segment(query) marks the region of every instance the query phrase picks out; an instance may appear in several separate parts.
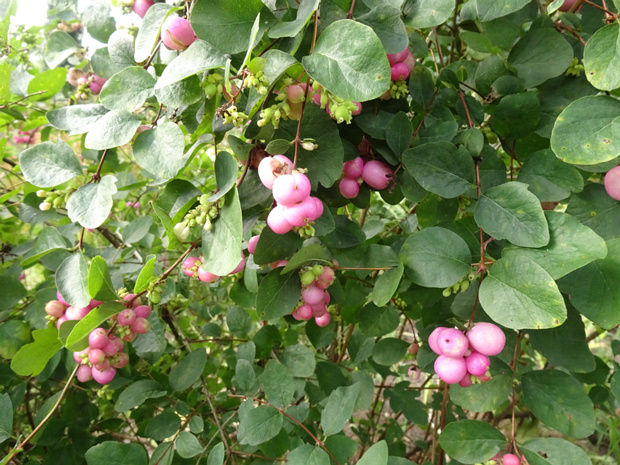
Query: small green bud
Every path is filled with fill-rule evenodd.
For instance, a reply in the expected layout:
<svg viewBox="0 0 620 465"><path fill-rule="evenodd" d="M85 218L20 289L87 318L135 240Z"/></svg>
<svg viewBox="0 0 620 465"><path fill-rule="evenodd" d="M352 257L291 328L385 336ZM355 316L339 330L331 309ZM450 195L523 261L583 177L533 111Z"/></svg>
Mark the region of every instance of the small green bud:
<svg viewBox="0 0 620 465"><path fill-rule="evenodd" d="M313 283L315 279L315 275L310 271L307 271L302 274L300 279L303 286L309 286Z"/></svg>
<svg viewBox="0 0 620 465"><path fill-rule="evenodd" d="M44 190L38 190L36 194L38 198L43 198L47 196L47 192Z"/></svg>
<svg viewBox="0 0 620 465"><path fill-rule="evenodd" d="M465 280L460 283L460 288L461 292L465 292L469 287L470 286L470 282L467 280Z"/></svg>
<svg viewBox="0 0 620 465"><path fill-rule="evenodd" d="M449 297L452 293L452 288L447 288L443 290L442 295L445 297Z"/></svg>
<svg viewBox="0 0 620 465"><path fill-rule="evenodd" d="M323 266L321 265L314 265L312 269L312 273L316 276L320 276L323 272Z"/></svg>

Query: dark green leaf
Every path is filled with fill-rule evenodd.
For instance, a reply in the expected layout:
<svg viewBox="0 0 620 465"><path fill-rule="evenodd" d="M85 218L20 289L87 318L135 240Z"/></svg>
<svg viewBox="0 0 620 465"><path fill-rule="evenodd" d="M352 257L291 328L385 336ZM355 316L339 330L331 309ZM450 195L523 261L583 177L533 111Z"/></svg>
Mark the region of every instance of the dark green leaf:
<svg viewBox="0 0 620 465"><path fill-rule="evenodd" d="M175 391L184 391L193 385L200 377L207 361L207 356L205 348L201 347L188 354L175 365L173 367L170 372L169 377L170 387Z"/></svg>
<svg viewBox="0 0 620 465"><path fill-rule="evenodd" d="M505 138L509 137L515 139L524 137L535 131L538 125L541 115L541 109L540 102L537 95L533 93L523 92L504 96L493 110L493 115L490 121L491 129L501 138Z"/></svg>
<svg viewBox="0 0 620 465"><path fill-rule="evenodd" d="M562 465L566 464L575 465L593 465L585 451L576 445L561 438L546 437L548 438L535 438L527 441L520 446L520 450L528 461L530 465Z"/></svg>
<svg viewBox="0 0 620 465"><path fill-rule="evenodd" d="M293 255L281 272L281 274L285 274L298 268L305 264L317 261L330 263L325 253L324 249L320 244L314 243L303 248Z"/></svg>
<svg viewBox="0 0 620 465"><path fill-rule="evenodd" d="M304 444L292 450L288 456L288 460L287 461L288 465L328 465L331 463L328 455L323 449L318 446L313 446L309 444Z"/></svg>
<svg viewBox="0 0 620 465"><path fill-rule="evenodd" d="M219 443L210 451L207 462L207 465L223 465L225 457L225 448L223 443Z"/></svg>
<svg viewBox="0 0 620 465"><path fill-rule="evenodd" d="M97 0L81 13L81 18L86 28L89 35L100 42L105 43L107 42L111 34L116 31L116 22L111 15L111 11L110 4L103 0Z"/></svg>
<svg viewBox="0 0 620 465"><path fill-rule="evenodd" d="M268 34L270 38L295 37L305 26L316 9L318 8L319 0L302 0L297 9L296 19L294 21L286 22L281 22L277 24L270 29Z"/></svg>
<svg viewBox="0 0 620 465"><path fill-rule="evenodd" d="M152 418L147 425L145 431L145 435L153 440L160 441L173 436L179 429L181 425L181 420L178 414L170 410L166 410ZM169 445L169 443L165 443Z"/></svg>
<svg viewBox="0 0 620 465"><path fill-rule="evenodd" d="M147 465L148 459L146 451L142 445L135 443L124 443L107 441L90 448L85 455L86 461L88 465Z"/></svg>
<svg viewBox="0 0 620 465"><path fill-rule="evenodd" d="M20 166L26 180L38 187L52 187L65 182L77 176L82 174L82 167L72 148L62 140L58 140L56 144L49 142L44 142L26 150L21 153L19 158Z"/></svg>
<svg viewBox="0 0 620 465"><path fill-rule="evenodd" d="M409 147L413 134L413 124L407 115L403 112L398 112L391 120L386 129L386 140L388 145L396 155L401 155Z"/></svg>
<svg viewBox="0 0 620 465"><path fill-rule="evenodd" d="M189 458L194 457L202 452L203 448L197 438L191 433L187 431L181 431L175 441L175 447L179 456L186 459Z"/></svg>
<svg viewBox="0 0 620 465"><path fill-rule="evenodd" d="M55 279L57 289L66 301L73 306L81 308L87 306L91 301L88 291L88 266L82 253L78 251L67 257L57 269Z"/></svg>
<svg viewBox="0 0 620 465"><path fill-rule="evenodd" d="M301 344L298 344L286 347L281 356L281 361L288 369L291 376L303 378L309 377L313 375L316 366L315 353L307 347Z"/></svg>
<svg viewBox="0 0 620 465"><path fill-rule="evenodd" d="M125 388L120 394L114 406L114 410L117 412L126 412L141 405L147 400L153 398L159 398L165 396L167 393L159 383L153 380L147 379L143 379L134 382Z"/></svg>
<svg viewBox="0 0 620 465"><path fill-rule="evenodd" d="M435 87L432 75L426 66L416 66L412 71L409 80L409 91L414 103L418 105L419 108L425 109L433 101L435 93Z"/></svg>
<svg viewBox="0 0 620 465"><path fill-rule="evenodd" d="M32 336L34 341L21 347L11 360L11 369L20 376L35 376L42 372L47 363L62 346L61 342L58 339L58 332L54 325L51 325L46 328L33 331Z"/></svg>
<svg viewBox="0 0 620 465"><path fill-rule="evenodd" d="M385 4L379 4L367 13L355 19L358 21L371 27L377 35L381 41L386 53L398 53L408 48L409 43L405 26L401 18L401 13L397 7Z"/></svg>
<svg viewBox="0 0 620 465"><path fill-rule="evenodd" d="M287 407L293 400L295 392L295 385L291 376L286 366L281 364L274 360L269 360L263 372L261 379L266 400L277 407Z"/></svg>
<svg viewBox="0 0 620 465"><path fill-rule="evenodd" d="M510 395L512 387L512 374L495 375L488 381L464 388L456 384L450 385L450 400L455 404L467 410L474 412L486 412L493 411L501 407L506 401Z"/></svg>
<svg viewBox="0 0 620 465"><path fill-rule="evenodd" d="M585 67L585 74L589 82L596 88L603 91L612 91L620 86L620 80L616 74L617 64L617 57L619 53L619 40L620 26L617 22L606 25L595 32L593 36L589 38L585 45L583 62Z"/></svg>
<svg viewBox="0 0 620 465"><path fill-rule="evenodd" d="M257 446L271 439L277 435L282 427L283 423L283 416L277 410L272 407L262 405L248 411L246 414L241 417L237 436L240 444L246 444L252 446Z"/></svg>
<svg viewBox="0 0 620 465"><path fill-rule="evenodd" d="M40 258L56 250L63 249L67 249L67 243L65 238L60 234L56 228L49 226L42 230L33 247L20 264L21 267L26 267L39 261Z"/></svg>
<svg viewBox="0 0 620 465"><path fill-rule="evenodd" d="M105 222L111 210L113 203L113 196L117 191L116 183L118 178L110 175L106 175L101 178L100 182L96 183L92 183L84 185L71 195L67 204L67 210L69 218L74 222L78 222L83 228L96 228Z"/></svg>
<svg viewBox="0 0 620 465"><path fill-rule="evenodd" d="M256 375L250 361L243 359L238 359L236 364L235 375L236 387L243 393L251 395L257 391L257 384Z"/></svg>
<svg viewBox="0 0 620 465"><path fill-rule="evenodd" d="M259 265L271 263L279 260L288 258L297 250L302 246L303 241L298 234L291 232L283 235L277 234L267 227L262 230L254 255L254 262Z"/></svg>
<svg viewBox="0 0 620 465"><path fill-rule="evenodd" d="M11 437L11 432L13 428L13 411L12 402L10 397L8 393L2 393L0 396L0 444Z"/></svg>
<svg viewBox="0 0 620 465"><path fill-rule="evenodd" d="M605 240L620 237L620 203L607 195L603 184L588 184L581 193L574 195L570 198L566 212L576 218L581 224L590 228Z"/></svg>
<svg viewBox="0 0 620 465"><path fill-rule="evenodd" d="M385 306L391 299L398 288L404 271L403 263L400 263L397 267L384 271L378 278L373 289L372 298L375 304L380 307Z"/></svg>
<svg viewBox="0 0 620 465"><path fill-rule="evenodd" d="M104 258L100 256L95 256L91 261L90 267L88 273L88 291L91 298L102 301L108 301L117 299L117 295L111 279L107 264Z"/></svg>
<svg viewBox="0 0 620 465"><path fill-rule="evenodd" d="M399 362L406 354L410 344L400 339L394 338L383 338L374 347L372 351L372 357L375 362L381 365L389 366Z"/></svg>
<svg viewBox="0 0 620 465"><path fill-rule="evenodd" d="M360 329L366 336L373 337L378 337L386 335L397 328L400 322L399 314L393 305L383 308L379 308L372 304L368 304L360 309L359 320Z"/></svg>
<svg viewBox="0 0 620 465"><path fill-rule="evenodd" d="M326 436L330 436L338 433L342 430L353 413L354 409L361 387L358 382L350 386L343 386L336 389L330 394L325 407L321 413L321 428Z"/></svg>
<svg viewBox="0 0 620 465"><path fill-rule="evenodd" d="M537 196L540 201L551 202L562 200L570 196L572 192L578 192L582 190L584 186L583 178L577 169L563 162L556 157L551 150L547 149L536 153L526 161L519 172L518 180L528 185L529 190Z"/></svg>
<svg viewBox="0 0 620 465"><path fill-rule="evenodd" d="M464 464L472 464L485 461L490 459L498 452L505 447L507 441L502 433L489 424L481 421L473 420L461 420L448 424L439 436L439 442L446 453L452 458Z"/></svg>
<svg viewBox="0 0 620 465"><path fill-rule="evenodd" d="M149 172L159 181L165 181L175 176L184 165L186 161L186 155L183 153L184 149L184 138L183 131L175 124L171 122L164 122L159 124L154 128L143 132L138 135L133 146L133 151L137 164Z"/></svg>
<svg viewBox="0 0 620 465"><path fill-rule="evenodd" d="M373 445L366 451L362 457L357 463L356 465L388 465L388 448L385 440L382 440L377 443Z"/></svg>
<svg viewBox="0 0 620 465"><path fill-rule="evenodd" d="M160 195L157 200L156 205L168 213L175 223L181 220L189 210L195 202L197 198L203 193L190 182L182 179L172 179L166 186Z"/></svg>
<svg viewBox="0 0 620 465"><path fill-rule="evenodd" d="M284 275L280 275L280 270L276 269L265 276L259 285L256 300L256 309L260 319L271 320L278 318L291 313L300 298L301 286L297 272Z"/></svg>
<svg viewBox="0 0 620 465"><path fill-rule="evenodd" d="M102 104L107 108L111 110L125 110L131 112L143 105L147 98L153 96L153 90L156 80L142 66L134 66L126 68L113 76L104 84L99 97Z"/></svg>
<svg viewBox="0 0 620 465"><path fill-rule="evenodd" d="M525 6L531 0L476 0L475 5L478 18L484 22L493 20L507 15L517 11Z"/></svg>
<svg viewBox="0 0 620 465"><path fill-rule="evenodd" d="M219 152L215 161L215 171L216 181L218 188L218 192L210 197L207 201L213 202L227 194L235 184L237 177L238 166L237 162L231 154L227 152Z"/></svg>

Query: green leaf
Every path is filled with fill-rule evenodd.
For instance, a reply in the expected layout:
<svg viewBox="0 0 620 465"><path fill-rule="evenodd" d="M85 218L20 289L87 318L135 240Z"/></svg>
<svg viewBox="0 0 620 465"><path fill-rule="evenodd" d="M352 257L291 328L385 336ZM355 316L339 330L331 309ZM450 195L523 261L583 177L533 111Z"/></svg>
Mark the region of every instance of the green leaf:
<svg viewBox="0 0 620 465"><path fill-rule="evenodd" d="M593 231L606 240L614 238L620 237L620 203L608 196L602 184L588 184L581 193L574 195L570 198L566 212L574 217L582 224L592 229Z"/></svg>
<svg viewBox="0 0 620 465"><path fill-rule="evenodd" d="M203 268L217 275L222 276L227 275L238 266L242 257L241 245L243 237L243 221L240 203L237 189L235 188L228 192L224 198L224 204L219 213L219 216L213 221L213 225L211 231L204 231L203 236L202 252L204 259Z"/></svg>
<svg viewBox="0 0 620 465"><path fill-rule="evenodd" d="M510 182L488 189L481 197L476 207L474 217L477 224L488 234L497 239L506 239L516 245L526 247L542 247L548 244L550 239L548 225L539 201L534 194L527 190L527 185L517 182Z"/></svg>
<svg viewBox="0 0 620 465"><path fill-rule="evenodd" d="M281 22L275 25L270 29L268 34L270 38L295 37L303 29L310 19L315 10L317 9L320 2L319 0L302 0L299 5L295 21L285 22Z"/></svg>
<svg viewBox="0 0 620 465"><path fill-rule="evenodd" d="M516 139L526 137L536 130L541 116L541 106L537 95L533 93L523 92L504 96L493 110L492 117L490 121L491 127L496 134L501 138L506 138L508 137Z"/></svg>
<svg viewBox="0 0 620 465"><path fill-rule="evenodd" d="M133 66L137 63L133 60L134 54L134 36L126 30L118 30L109 37L108 44L108 52L113 68L111 71L111 75L127 67ZM142 31L143 27L141 27L138 34ZM142 24L144 25L144 20Z"/></svg>
<svg viewBox="0 0 620 465"><path fill-rule="evenodd" d="M277 139L270 141L267 145L265 149L266 152L272 155L282 154L287 152L291 145L290 141L282 139Z"/></svg>
<svg viewBox="0 0 620 465"><path fill-rule="evenodd" d="M486 461L490 459L498 452L506 446L507 442L503 434L488 423L475 420L461 420L448 424L439 436L439 442L446 453L453 459L465 464L473 464Z"/></svg>
<svg viewBox="0 0 620 465"><path fill-rule="evenodd" d="M303 378L311 377L314 373L316 365L315 354L311 349L301 344L297 344L295 345L287 346L282 353L280 360L288 369L291 376Z"/></svg>
<svg viewBox="0 0 620 465"><path fill-rule="evenodd" d="M229 329L234 335L241 336L247 336L251 330L253 325L252 318L244 308L237 306L231 306L226 313L226 322Z"/></svg>
<svg viewBox="0 0 620 465"><path fill-rule="evenodd" d="M204 450L197 438L191 433L187 431L181 431L175 441L175 446L176 450L180 457L187 459L195 456L199 454Z"/></svg>
<svg viewBox="0 0 620 465"><path fill-rule="evenodd" d="M406 150L403 154L403 162L407 170L424 189L446 198L454 198L464 193L473 187L475 178L475 167L472 157L465 151L459 150L451 143L443 141L425 144Z"/></svg>
<svg viewBox="0 0 620 465"><path fill-rule="evenodd" d="M22 346L14 356L11 361L11 369L20 376L35 376L42 372L48 362L62 346L61 342L58 339L58 332L54 325L50 325L44 329L40 329L32 331L33 342Z"/></svg>
<svg viewBox="0 0 620 465"><path fill-rule="evenodd" d="M107 302L93 309L81 320L74 326L66 340L65 345L69 350L76 351L84 350L88 345L88 337L91 332L112 316L122 311L125 307L121 304L117 302Z"/></svg>
<svg viewBox="0 0 620 465"><path fill-rule="evenodd" d="M44 142L36 145L20 153L19 159L20 167L26 180L37 187L52 187L65 182L77 176L82 174L82 167L72 148L62 140L58 140L56 144L49 142Z"/></svg>
<svg viewBox="0 0 620 465"><path fill-rule="evenodd" d="M139 134L136 139L133 146L133 151L137 164L149 172L159 181L165 181L175 176L184 165L186 161L186 155L184 155L184 137L183 132L178 125L171 122L163 122L154 128Z"/></svg>
<svg viewBox="0 0 620 465"><path fill-rule="evenodd" d="M66 78L67 70L66 68L55 68L43 72L34 77L28 84L28 94L32 94L43 91L46 91L39 95L34 95L28 98L32 101L46 100L53 97L64 87Z"/></svg>
<svg viewBox="0 0 620 465"><path fill-rule="evenodd" d="M46 63L50 69L55 68L72 55L80 48L79 44L67 33L62 31L57 30L54 31L48 36L43 57Z"/></svg>
<svg viewBox="0 0 620 465"><path fill-rule="evenodd" d="M172 368L169 375L169 383L173 391L184 391L193 385L201 376L207 361L207 355L204 347L200 347L187 355L183 358L175 365Z"/></svg>
<svg viewBox="0 0 620 465"><path fill-rule="evenodd" d="M520 445L520 449L522 453L531 465L562 465L566 464L575 465L593 465L585 451L576 445L561 438L546 437L548 438L537 438L531 439Z"/></svg>
<svg viewBox="0 0 620 465"><path fill-rule="evenodd" d="M529 190L535 194L540 201L551 202L562 200L570 196L572 192L578 192L583 190L584 184L583 178L577 169L563 162L556 157L551 150L547 149L535 153L527 160L519 171L518 180L528 185Z"/></svg>
<svg viewBox="0 0 620 465"><path fill-rule="evenodd" d="M159 398L164 396L168 393L158 382L148 379L142 379L134 382L125 388L120 394L114 406L114 410L117 412L126 412L141 405L147 400L153 398Z"/></svg>
<svg viewBox="0 0 620 465"><path fill-rule="evenodd" d="M111 110L127 111L131 112L143 105L147 98L153 96L153 90L156 80L142 66L132 66L125 69L114 75L104 84L99 97L101 103L107 108Z"/></svg>
<svg viewBox="0 0 620 465"><path fill-rule="evenodd" d="M370 26L377 35L381 41L386 53L398 53L408 48L409 42L406 29L401 17L399 9L393 6L379 4L367 13L356 18L358 22Z"/></svg>
<svg viewBox="0 0 620 465"><path fill-rule="evenodd" d="M484 22L493 20L507 15L517 11L522 8L530 2L530 0L475 0L476 13L480 21Z"/></svg>
<svg viewBox="0 0 620 465"><path fill-rule="evenodd" d="M556 119L551 136L551 148L558 158L568 163L583 165L592 165L608 161L617 157L620 152L620 138L616 138L616 134L620 131L620 102L615 98L603 95L582 97L571 102Z"/></svg>
<svg viewBox="0 0 620 465"><path fill-rule="evenodd" d="M381 365L389 366L399 362L406 354L410 344L398 338L383 338L374 347L372 351L372 357L375 362Z"/></svg>
<svg viewBox="0 0 620 465"><path fill-rule="evenodd" d="M287 465L330 465L330 459L327 453L323 449L318 446L313 446L309 444L304 444L292 450L288 456Z"/></svg>
<svg viewBox="0 0 620 465"><path fill-rule="evenodd" d="M405 23L409 26L415 28L423 28L437 26L445 22L452 14L455 4L449 0L407 0L403 8L403 13L405 17Z"/></svg>
<svg viewBox="0 0 620 465"><path fill-rule="evenodd" d="M321 428L326 436L330 436L338 433L342 430L353 413L355 406L361 387L360 383L356 383L350 386L343 386L336 389L330 394L325 407L321 413Z"/></svg>
<svg viewBox="0 0 620 465"><path fill-rule="evenodd" d="M129 112L114 110L106 114L96 121L96 124L89 127L84 143L85 147L91 149L102 150L121 146L130 142L142 121L135 115Z"/></svg>
<svg viewBox="0 0 620 465"><path fill-rule="evenodd" d="M463 388L457 384L450 385L450 400L455 404L467 410L474 412L486 412L493 411L501 407L507 400L511 393L513 379L512 374L493 375L490 380L479 384L473 384L467 388Z"/></svg>
<svg viewBox="0 0 620 465"><path fill-rule="evenodd" d="M551 328L561 325L566 318L566 309L563 298L553 278L538 264L525 256L515 255L497 260L489 269L488 274L480 286L479 295L480 303L486 312L495 322L506 327L516 329L542 329Z"/></svg>
<svg viewBox="0 0 620 465"><path fill-rule="evenodd" d="M256 374L250 361L243 359L238 359L236 364L235 373L235 379L237 388L243 393L250 395L256 392L257 388Z"/></svg>
<svg viewBox="0 0 620 465"><path fill-rule="evenodd" d="M582 315L603 328L610 329L620 324L620 315L618 311L620 303L620 239L607 240L607 256L603 259L598 260L579 269L564 277L560 282L560 286L568 291L572 304Z"/></svg>
<svg viewBox="0 0 620 465"><path fill-rule="evenodd" d="M91 298L102 301L108 301L118 299L117 294L111 279L107 264L104 258L100 256L95 256L91 261L91 262L88 274L88 291Z"/></svg>
<svg viewBox="0 0 620 465"><path fill-rule="evenodd" d="M187 49L167 65L161 76L155 85L155 89L163 88L185 79L191 76L211 69L223 67L226 62L225 56L205 41L197 39Z"/></svg>
<svg viewBox="0 0 620 465"><path fill-rule="evenodd" d="M265 227L261 232L254 255L254 262L258 265L263 265L287 258L302 246L303 241L298 234L291 232L282 235L274 233L269 227Z"/></svg>
<svg viewBox="0 0 620 465"><path fill-rule="evenodd" d="M175 226L173 222L165 211L157 205L153 205L154 211L157 216L165 229L168 243L166 250L173 250L180 245L180 241L176 236L174 232L174 226Z"/></svg>
<svg viewBox="0 0 620 465"><path fill-rule="evenodd" d="M164 19L172 7L164 3L157 3L148 9L143 19L135 40L135 61L139 63L147 60L155 46L160 34L160 28Z"/></svg>
<svg viewBox="0 0 620 465"><path fill-rule="evenodd" d="M409 78L409 92L414 103L418 105L418 107L424 109L428 107L433 100L435 93L435 86L432 75L428 68L425 66L416 66L412 71Z"/></svg>
<svg viewBox="0 0 620 465"><path fill-rule="evenodd" d="M103 0L97 0L81 13L81 18L86 28L89 35L100 42L107 43L110 35L116 31L116 21L111 15L111 11L110 4Z"/></svg>
<svg viewBox="0 0 620 465"><path fill-rule="evenodd" d="M257 446L273 438L279 433L283 423L283 417L277 410L272 407L262 405L250 410L241 417L237 437L240 444L244 445Z"/></svg>
<svg viewBox="0 0 620 465"><path fill-rule="evenodd" d="M398 326L400 322L400 317L399 313L394 306L389 306L384 308L380 308L372 304L368 304L360 309L359 320L360 329L366 336L373 337L381 337L395 330Z"/></svg>
<svg viewBox="0 0 620 465"><path fill-rule="evenodd" d="M173 411L165 410L165 411L153 417L148 423L145 429L145 435L150 438L157 441L161 441L174 435L181 427L181 420L178 414Z"/></svg>
<svg viewBox="0 0 620 465"><path fill-rule="evenodd" d="M4 359L10 359L14 357L21 347L31 340L30 328L27 322L14 319L3 322L0 325L0 357Z"/></svg>
<svg viewBox="0 0 620 465"><path fill-rule="evenodd" d="M585 392L581 383L571 376L558 370L541 370L526 373L522 376L523 402L532 412L534 416L550 427L566 435L577 438L587 437L595 431L595 416L592 402Z"/></svg>
<svg viewBox="0 0 620 465"><path fill-rule="evenodd" d="M299 268L303 265L311 262L318 261L330 263L326 255L323 247L317 243L313 243L303 248L293 255L286 266L282 269L281 274L285 274Z"/></svg>
<svg viewBox="0 0 620 465"><path fill-rule="evenodd" d="M198 37L210 44L222 53L234 54L246 51L249 40L256 16L263 10L263 3L259 0L246 0L242 5L226 0L214 0L207 2L199 2L193 8L190 20L194 31Z"/></svg>
<svg viewBox="0 0 620 465"><path fill-rule="evenodd" d="M86 307L91 301L88 291L88 283L87 279L88 273L88 266L82 253L78 251L70 255L61 263L56 272L55 280L57 289L66 301L73 306L81 308Z"/></svg>
<svg viewBox="0 0 620 465"><path fill-rule="evenodd" d="M372 296L373 302L380 307L384 306L391 300L399 286L404 271L404 267L401 262L397 267L384 271L378 278L373 289Z"/></svg>
<svg viewBox="0 0 620 465"><path fill-rule="evenodd" d="M220 442L210 451L207 461L207 465L223 465L225 457L225 449L224 444Z"/></svg>
<svg viewBox="0 0 620 465"><path fill-rule="evenodd" d="M141 270L136 282L134 289L134 294L140 293L148 289L149 285L157 279L154 275L154 267L156 263L156 256L151 254L150 259L148 256L146 262L144 266Z"/></svg>
<svg viewBox="0 0 620 465"><path fill-rule="evenodd" d="M78 222L82 227L91 229L96 228L105 222L111 210L113 203L113 196L117 191L116 183L117 178L110 175L106 175L101 178L100 182L96 183L92 183L84 185L71 195L67 203L67 210L69 218L74 222Z"/></svg>
<svg viewBox="0 0 620 465"><path fill-rule="evenodd" d="M13 411L12 402L10 397L8 393L2 393L0 396L0 444L11 437L11 432L13 428Z"/></svg>
<svg viewBox="0 0 620 465"><path fill-rule="evenodd" d="M396 386L385 391L385 398L389 400L392 411L396 413L401 411L408 420L419 425L424 425L428 424L428 413L425 404L419 400L417 400L418 394L414 391L406 389L409 387L409 383L405 381L397 384Z"/></svg>
<svg viewBox="0 0 620 465"><path fill-rule="evenodd" d="M196 188L191 182L181 179L174 179L167 183L163 191L159 196L157 200L156 205L168 213L175 223L181 220L193 205L198 197L202 195L202 191Z"/></svg>
<svg viewBox="0 0 620 465"><path fill-rule="evenodd" d="M56 228L48 226L42 230L33 247L26 256L19 266L26 267L39 261L40 258L56 250L67 249L67 240L60 234Z"/></svg>
<svg viewBox="0 0 620 465"><path fill-rule="evenodd" d="M142 445L135 443L124 443L107 441L90 448L85 455L86 461L88 465L147 465L148 459L146 451Z"/></svg>
<svg viewBox="0 0 620 465"><path fill-rule="evenodd" d="M212 195L208 200L210 203L222 197L235 185L237 178L238 166L237 162L230 153L223 151L218 153L215 163L215 171L216 181L218 188L218 192Z"/></svg>
<svg viewBox="0 0 620 465"><path fill-rule="evenodd" d="M527 257L537 263L551 275L553 279L558 279L598 259L603 259L607 254L607 248L604 240L589 228L583 225L573 217L565 213L546 210L545 215L549 226L550 236L550 242L544 247L535 249L521 248L509 246L504 249L503 256L508 257L518 255Z"/></svg>
<svg viewBox="0 0 620 465"><path fill-rule="evenodd" d="M620 86L620 79L617 75L616 71L620 63L619 61L620 52L619 48L620 38L620 25L617 23L612 23L604 26L597 30L588 40L585 45L583 61L585 69L585 75L590 83L596 88L603 91L612 91Z"/></svg>
<svg viewBox="0 0 620 465"><path fill-rule="evenodd" d="M532 28L518 41L509 54L508 61L516 68L518 76L526 88L535 87L550 79L561 75L570 65L574 56L572 47L561 33L551 28ZM511 4L518 3L510 1ZM477 0L479 5L481 0Z"/></svg>
<svg viewBox="0 0 620 465"><path fill-rule="evenodd" d="M385 440L382 440L377 443L373 445L366 451L362 457L357 463L356 465L388 465L388 448Z"/></svg>
<svg viewBox="0 0 620 465"><path fill-rule="evenodd" d="M454 232L443 228L431 227L410 235L402 246L400 253L400 258L404 265L408 277L415 283L425 287L445 288L454 284L470 271L472 260L469 248L464 240Z"/></svg>
<svg viewBox="0 0 620 465"><path fill-rule="evenodd" d="M386 141L391 150L396 154L400 155L407 150L411 141L414 132L412 123L409 117L403 112L398 112L390 121L386 129Z"/></svg>
<svg viewBox="0 0 620 465"><path fill-rule="evenodd" d="M291 376L286 366L274 360L269 360L262 374L261 379L266 400L277 407L286 407L293 401L295 392L295 385Z"/></svg>
<svg viewBox="0 0 620 465"><path fill-rule="evenodd" d="M298 274L292 273L281 275L279 269L273 270L260 282L256 299L256 309L260 319L271 320L290 314L295 307L300 298L301 286Z"/></svg>
<svg viewBox="0 0 620 465"><path fill-rule="evenodd" d="M150 216L143 216L136 219L132 221L126 226L122 228L121 232L123 240L126 245L134 244L141 240L145 237L153 223L153 218Z"/></svg>
<svg viewBox="0 0 620 465"><path fill-rule="evenodd" d="M68 106L47 112L46 116L52 126L63 131L68 131L70 135L82 134L88 131L90 127L96 124L108 111L103 105L97 104L86 104L82 105L76 105Z"/></svg>
<svg viewBox="0 0 620 465"><path fill-rule="evenodd" d="M347 20L333 22L324 30L317 41L312 55L306 56L301 60L305 69L310 77L318 82L330 92L344 99L361 102L377 98L389 89L390 81L390 68L382 43L371 28L360 23Z"/></svg>

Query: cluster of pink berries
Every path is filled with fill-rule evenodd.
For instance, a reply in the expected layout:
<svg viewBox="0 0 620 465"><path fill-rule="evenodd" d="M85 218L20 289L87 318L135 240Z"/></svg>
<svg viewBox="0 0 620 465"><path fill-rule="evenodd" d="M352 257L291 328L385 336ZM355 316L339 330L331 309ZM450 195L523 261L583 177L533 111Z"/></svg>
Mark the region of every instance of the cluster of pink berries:
<svg viewBox="0 0 620 465"><path fill-rule="evenodd" d="M401 52L392 54L386 54L391 67L391 81L407 80L413 69L415 64L415 60L408 47Z"/></svg>
<svg viewBox="0 0 620 465"><path fill-rule="evenodd" d="M268 215L267 222L271 229L278 234L284 234L290 231L295 227L306 229L312 228L309 224L321 216L324 208L322 202L317 198L310 196L311 188L310 182L305 174L293 171L293 163L283 155L276 155L272 157L265 157L258 166L258 174L264 186L272 190L274 199L278 203ZM312 231L307 231L310 236Z"/></svg>
<svg viewBox="0 0 620 465"><path fill-rule="evenodd" d="M498 355L503 349L505 345L505 335L499 327L491 323L480 322L476 324L464 334L461 330L451 328L439 327L434 330L429 337L428 342L432 351L439 355L434 365L435 373L447 384L458 384L464 388L472 385L472 375L479 381L487 381L491 378L488 370L490 366L489 356Z"/></svg>
<svg viewBox="0 0 620 465"><path fill-rule="evenodd" d="M391 181L393 174L392 170L386 163L376 160L372 160L365 163L360 156L355 159L344 163L343 168L343 172L344 176L340 182L339 186L341 194L348 199L355 199L359 193L360 184L364 181L373 188L380 190L387 188Z"/></svg>
<svg viewBox="0 0 620 465"><path fill-rule="evenodd" d="M205 283L213 283L219 280L222 277L201 268L204 261L203 257L188 257L183 261L182 268L184 273L191 278L196 278ZM237 274L245 268L245 258L243 252L241 252L241 260L237 266L229 275Z"/></svg>
<svg viewBox="0 0 620 465"><path fill-rule="evenodd" d="M191 25L187 19L174 15L167 18L162 25L161 32L161 40L168 49L175 50L184 50L192 44L197 38Z"/></svg>
<svg viewBox="0 0 620 465"><path fill-rule="evenodd" d="M126 207L132 207L136 209L136 210L140 208L140 202L135 202L127 201L125 204Z"/></svg>
<svg viewBox="0 0 620 465"><path fill-rule="evenodd" d="M30 142L31 138L31 131L23 131L19 130L18 133L20 135L13 136L13 139L14 143L19 144L26 144Z"/></svg>
<svg viewBox="0 0 620 465"><path fill-rule="evenodd" d="M93 309L102 304L102 302L94 300L91 300L88 306L81 308L70 306L57 290L57 300L48 301L45 306L45 310L48 315L48 320L56 322L56 327L59 328L62 323L71 320L81 320Z"/></svg>
<svg viewBox="0 0 620 465"><path fill-rule="evenodd" d="M77 87L76 98L87 99L89 92L95 95L99 94L107 80L91 72L88 73L76 68L69 69L66 77L66 81L73 86Z"/></svg>
<svg viewBox="0 0 620 465"><path fill-rule="evenodd" d="M323 265L316 265L308 269L303 270L300 276L302 286L301 299L297 307L293 310L292 315L296 320L308 320L314 317L317 325L321 327L327 326L330 322L331 317L327 307L330 301L330 295L327 289L334 282L335 274L332 268L321 266Z"/></svg>

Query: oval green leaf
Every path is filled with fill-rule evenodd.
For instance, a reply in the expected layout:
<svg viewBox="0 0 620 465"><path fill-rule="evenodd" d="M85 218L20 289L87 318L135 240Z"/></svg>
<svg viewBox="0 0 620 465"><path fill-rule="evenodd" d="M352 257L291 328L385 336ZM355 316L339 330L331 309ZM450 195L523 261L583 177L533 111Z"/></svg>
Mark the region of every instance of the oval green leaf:
<svg viewBox="0 0 620 465"><path fill-rule="evenodd" d="M446 454L464 464L473 464L486 461L490 459L506 445L507 441L503 434L495 428L489 424L481 421L473 420L462 420L448 424L439 436L439 441Z"/></svg>
<svg viewBox="0 0 620 465"><path fill-rule="evenodd" d="M82 167L72 148L62 140L58 140L55 144L51 142L44 142L22 152L19 157L20 167L26 180L37 187L52 187L65 182L77 176L82 174Z"/></svg>

